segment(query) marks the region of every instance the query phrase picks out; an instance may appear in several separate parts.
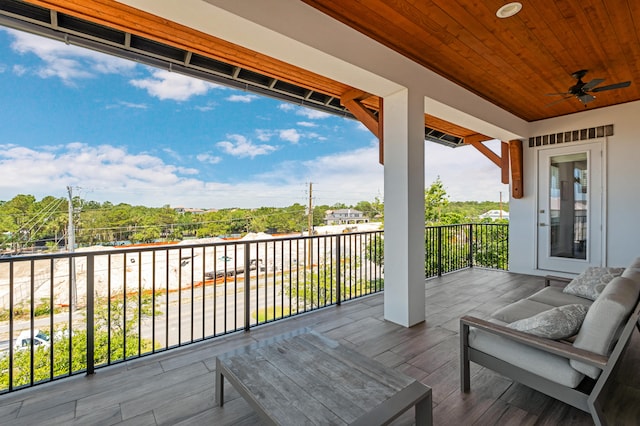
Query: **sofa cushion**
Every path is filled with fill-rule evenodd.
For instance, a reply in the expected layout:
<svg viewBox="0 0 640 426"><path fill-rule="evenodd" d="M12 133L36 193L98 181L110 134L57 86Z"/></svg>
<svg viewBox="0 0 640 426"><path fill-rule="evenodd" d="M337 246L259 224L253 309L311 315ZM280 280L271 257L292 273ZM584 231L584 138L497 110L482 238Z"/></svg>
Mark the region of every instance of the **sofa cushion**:
<svg viewBox="0 0 640 426"><path fill-rule="evenodd" d="M551 287L546 287L530 296L527 299L555 307L572 304L581 304L589 307L593 302L592 300L569 294L563 292L563 288L561 287L549 286Z"/></svg>
<svg viewBox="0 0 640 426"><path fill-rule="evenodd" d="M574 347L584 349L602 355L609 355L627 319L633 310L637 303L640 292L640 282L625 277L615 277L605 288L602 293L589 309L579 332L574 342ZM602 370L575 360L570 361L572 367L590 377L596 379Z"/></svg>
<svg viewBox="0 0 640 426"><path fill-rule="evenodd" d="M510 323L507 327L520 331L531 334L536 336L555 340L568 338L576 334L579 330L589 308L581 304L572 304L553 308L530 317Z"/></svg>
<svg viewBox="0 0 640 426"><path fill-rule="evenodd" d="M521 299L502 308L492 314L491 317L507 324L519 320L530 317L553 308L554 306L527 299Z"/></svg>
<svg viewBox="0 0 640 426"><path fill-rule="evenodd" d="M563 292L569 294L594 300L597 298L607 284L614 278L621 275L624 271L624 268L594 267L588 267L585 271L576 277L564 288Z"/></svg>
<svg viewBox="0 0 640 426"><path fill-rule="evenodd" d="M469 346L487 354L564 386L575 388L584 378L583 374L571 367L567 358L555 355L481 330L471 328L469 334Z"/></svg>
<svg viewBox="0 0 640 426"><path fill-rule="evenodd" d="M621 274L622 277L632 279L637 282L640 282L640 266L632 266L634 267L630 267L626 268L622 275Z"/></svg>

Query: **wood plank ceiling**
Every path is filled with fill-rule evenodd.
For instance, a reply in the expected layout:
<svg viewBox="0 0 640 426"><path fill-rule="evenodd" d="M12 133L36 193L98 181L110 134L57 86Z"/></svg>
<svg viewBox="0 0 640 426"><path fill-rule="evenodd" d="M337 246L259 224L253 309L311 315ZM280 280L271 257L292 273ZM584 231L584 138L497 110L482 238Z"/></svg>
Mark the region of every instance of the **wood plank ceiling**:
<svg viewBox="0 0 640 426"><path fill-rule="evenodd" d="M548 104L562 97L546 95L565 91L576 82L570 74L582 69L589 70L584 82L597 78L606 79L602 86L623 81L631 81L631 87L593 94L597 97L586 108L596 108L633 101L640 99L640 0L520 0L524 7L516 16L504 19L497 18L496 11L508 1L497 0L370 0L362 1L300 0L306 3L497 105L528 121L534 121L581 111L586 107L573 97L552 105Z"/></svg>

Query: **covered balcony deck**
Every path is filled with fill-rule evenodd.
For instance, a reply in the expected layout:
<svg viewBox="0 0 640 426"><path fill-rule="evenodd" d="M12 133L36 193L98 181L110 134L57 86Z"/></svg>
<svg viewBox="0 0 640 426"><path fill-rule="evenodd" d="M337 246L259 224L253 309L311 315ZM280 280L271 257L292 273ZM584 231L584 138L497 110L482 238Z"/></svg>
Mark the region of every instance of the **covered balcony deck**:
<svg viewBox="0 0 640 426"><path fill-rule="evenodd" d="M383 320L383 294L377 294L252 329L104 368L89 376L74 376L0 397L0 414L3 424L12 425L126 424L139 425L189 424L244 425L260 423L257 415L232 387L227 384L224 408L217 407L214 402L215 356L229 350L299 328L309 327L339 342L419 380L433 388L434 425L477 424L592 424L591 416L509 380L489 370L473 366L471 393L463 395L459 389L459 317L468 313L482 317L507 304L535 292L544 285L544 278L475 268L471 268L425 281L426 322L408 329ZM634 366L640 356L637 335L620 369L625 379L616 387L619 394L615 399L615 424L637 424L640 414L640 374ZM412 424L414 415L411 410L393 424Z"/></svg>

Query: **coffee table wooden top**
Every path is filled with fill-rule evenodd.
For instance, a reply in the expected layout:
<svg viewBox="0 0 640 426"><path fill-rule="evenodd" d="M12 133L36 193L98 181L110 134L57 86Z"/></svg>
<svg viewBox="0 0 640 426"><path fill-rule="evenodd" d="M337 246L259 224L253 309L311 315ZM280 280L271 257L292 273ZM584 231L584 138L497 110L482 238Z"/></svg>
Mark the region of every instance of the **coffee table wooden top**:
<svg viewBox="0 0 640 426"><path fill-rule="evenodd" d="M315 332L306 329L301 330L258 343L224 354L217 359L216 401L223 405L223 377L229 380L233 385L267 423L282 425L325 424L385 424L416 404L417 424L431 424L431 389L412 378L387 367Z"/></svg>

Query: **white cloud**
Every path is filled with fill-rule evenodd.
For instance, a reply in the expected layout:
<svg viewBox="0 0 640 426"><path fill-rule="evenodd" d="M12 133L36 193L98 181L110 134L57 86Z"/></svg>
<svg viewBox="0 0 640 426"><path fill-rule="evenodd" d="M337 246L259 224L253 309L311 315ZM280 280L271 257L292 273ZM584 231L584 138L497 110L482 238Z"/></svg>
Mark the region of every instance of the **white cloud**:
<svg viewBox="0 0 640 426"><path fill-rule="evenodd" d="M216 106L217 104L214 102L207 102L207 104L206 105L196 106L194 108L199 111L203 112L207 112L213 110Z"/></svg>
<svg viewBox="0 0 640 426"><path fill-rule="evenodd" d="M257 156L266 155L278 149L277 147L270 145L262 144L264 145L258 145L254 144L244 136L236 134L227 135L228 141L221 141L216 144L222 151L235 157L244 158L248 157L253 159Z"/></svg>
<svg viewBox="0 0 640 426"><path fill-rule="evenodd" d="M332 116L330 114L320 111L301 107L295 114L303 116L309 119L325 119Z"/></svg>
<svg viewBox="0 0 640 426"><path fill-rule="evenodd" d="M132 188L163 188L178 184L184 180L180 173L193 174L196 169L180 169L148 154L133 154L122 148L109 145L92 146L82 143L71 143L64 146L40 151L24 147L8 145L2 146L0 150L0 175L5 176L0 183L0 195L5 198L7 194L24 193L51 195L69 185L76 185L88 188L122 189L131 191L132 199L137 198ZM151 202L151 200L139 200L138 203L144 201Z"/></svg>
<svg viewBox="0 0 640 426"><path fill-rule="evenodd" d="M217 164L221 162L222 158L218 156L215 156L209 153L201 153L196 156L197 160L204 163L211 164Z"/></svg>
<svg viewBox="0 0 640 426"><path fill-rule="evenodd" d="M258 181L267 183L271 186L290 193L290 197L300 192L300 202L304 199L301 189L305 182L313 181L316 204L334 204L338 202L353 204L363 200L372 200L383 192L384 180L383 168L378 162L378 156L377 146L370 146L318 157L312 160L298 161L287 161L279 164L275 164L271 171L260 175Z"/></svg>
<svg viewBox="0 0 640 426"><path fill-rule="evenodd" d="M120 101L116 104L107 106L107 109L122 107L136 109L148 109L148 105L146 104L134 103L126 101Z"/></svg>
<svg viewBox="0 0 640 426"><path fill-rule="evenodd" d="M167 154L171 157L178 161L183 161L183 159L181 155L177 152L174 150L170 148L163 148L162 151Z"/></svg>
<svg viewBox="0 0 640 426"><path fill-rule="evenodd" d="M263 142L265 142L269 141L272 137L274 133L274 132L270 130L261 129L257 129L255 130L257 139Z"/></svg>
<svg viewBox="0 0 640 426"><path fill-rule="evenodd" d="M384 193L384 168L378 162L378 143L373 141L370 146L299 161L295 160L272 164L269 172L251 176L232 184L196 178L203 174L195 168L175 166L153 155L142 153L132 153L123 148L109 145L92 146L82 143L31 148L8 144L0 146L0 199L10 199L19 193L32 194L38 198L47 195L65 196L64 189L69 184L92 190L92 198L98 201L125 202L137 205L160 206L165 204L222 208L235 207L284 206L306 201L307 182L314 182L315 204L356 203L362 200L372 200ZM508 186L500 184L500 171L495 165L470 146L453 149L432 143L426 143L425 185L429 186L439 175L451 200L498 200L500 190L506 202L508 196ZM277 148L266 145L255 145L240 135L230 135L222 149L228 148L238 156L253 157L262 150L271 151ZM217 161L216 156L210 153L197 155L198 160L210 163ZM164 152L170 155L175 154L171 148L164 148Z"/></svg>
<svg viewBox="0 0 640 426"><path fill-rule="evenodd" d="M130 80L130 84L138 88L146 90L150 96L163 100L185 101L196 95L204 95L210 90L219 86L214 84L179 74L162 70L153 70L150 77L142 79L134 79Z"/></svg>
<svg viewBox="0 0 640 426"><path fill-rule="evenodd" d="M320 141L326 141L328 138L321 135L315 132L308 132L304 134L304 137L308 139L314 139Z"/></svg>
<svg viewBox="0 0 640 426"><path fill-rule="evenodd" d="M509 186L502 184L500 179L501 175L498 167L481 153L471 146L464 146L456 148L451 148L429 141L425 146L425 186L428 187L439 176L451 201L466 201L470 200L487 201L498 201L502 191L503 201L509 198ZM500 148L500 141L492 141L485 144L491 149L495 151Z"/></svg>
<svg viewBox="0 0 640 426"><path fill-rule="evenodd" d="M369 131L365 125L361 122L360 121L356 121L356 129L359 130L367 132Z"/></svg>
<svg viewBox="0 0 640 426"><path fill-rule="evenodd" d="M4 73L7 69L7 66L5 64L1 64L0 62L0 73Z"/></svg>
<svg viewBox="0 0 640 426"><path fill-rule="evenodd" d="M282 103L277 106L281 111L290 112L295 112L296 115L304 117L311 120L324 119L331 117L332 115L321 111L309 108L303 106L299 106L288 103Z"/></svg>
<svg viewBox="0 0 640 426"><path fill-rule="evenodd" d="M306 121L301 121L296 123L298 126L305 127L317 127L319 126L315 123Z"/></svg>
<svg viewBox="0 0 640 426"><path fill-rule="evenodd" d="M125 74L137 67L134 62L71 45L59 41L38 36L23 32L11 30L6 30L14 39L11 45L12 49L21 54L35 54L45 63L32 71L42 78L60 78L66 85L74 85L77 80L91 78L101 74ZM12 71L20 76L28 71L23 65L16 65Z"/></svg>
<svg viewBox="0 0 640 426"><path fill-rule="evenodd" d="M283 111L291 111L295 110L296 107L293 105L289 103L282 103L278 105L278 109L282 110Z"/></svg>
<svg viewBox="0 0 640 426"><path fill-rule="evenodd" d="M26 74L28 70L27 69L27 68L21 65L14 65L12 68L13 73L18 76L22 76Z"/></svg>
<svg viewBox="0 0 640 426"><path fill-rule="evenodd" d="M279 131L279 138L285 141L286 141L290 142L294 144L298 143L301 137L300 133L295 129L285 129Z"/></svg>
<svg viewBox="0 0 640 426"><path fill-rule="evenodd" d="M197 175L201 172L197 169L193 168L181 167L177 167L177 172L184 175Z"/></svg>
<svg viewBox="0 0 640 426"><path fill-rule="evenodd" d="M226 98L227 101L234 102L249 103L253 101L254 100L259 99L259 97L255 95L247 94L242 95L234 94L236 95L231 95Z"/></svg>

